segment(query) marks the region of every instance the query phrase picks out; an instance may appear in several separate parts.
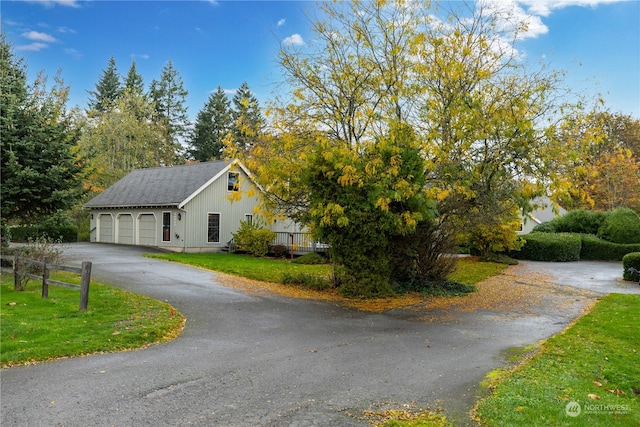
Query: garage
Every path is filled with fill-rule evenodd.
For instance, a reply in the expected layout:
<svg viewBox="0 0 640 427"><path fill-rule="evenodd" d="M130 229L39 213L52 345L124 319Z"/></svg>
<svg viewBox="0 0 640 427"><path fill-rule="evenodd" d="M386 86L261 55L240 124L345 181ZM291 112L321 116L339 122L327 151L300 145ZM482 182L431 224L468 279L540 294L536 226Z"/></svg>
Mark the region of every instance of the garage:
<svg viewBox="0 0 640 427"><path fill-rule="evenodd" d="M111 214L100 214L98 217L99 234L98 239L99 242L110 243L114 243L113 222L113 218Z"/></svg>
<svg viewBox="0 0 640 427"><path fill-rule="evenodd" d="M116 242L120 244L134 244L134 227L133 216L130 214L122 214L118 216L117 226L117 238Z"/></svg>
<svg viewBox="0 0 640 427"><path fill-rule="evenodd" d="M151 214L140 214L138 218L138 244L145 246L156 246L156 220L155 215Z"/></svg>

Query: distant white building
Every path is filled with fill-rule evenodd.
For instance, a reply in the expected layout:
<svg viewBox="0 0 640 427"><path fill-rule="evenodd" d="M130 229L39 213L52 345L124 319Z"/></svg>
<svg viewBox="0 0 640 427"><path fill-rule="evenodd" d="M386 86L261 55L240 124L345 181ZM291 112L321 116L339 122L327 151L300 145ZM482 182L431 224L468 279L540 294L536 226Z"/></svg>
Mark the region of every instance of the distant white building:
<svg viewBox="0 0 640 427"><path fill-rule="evenodd" d="M521 229L517 234L528 234L539 224L550 221L557 217L561 216L567 213L565 209L559 206L554 207L554 203L547 197L540 197L533 200L531 203L539 207L528 214L522 216L522 222Z"/></svg>

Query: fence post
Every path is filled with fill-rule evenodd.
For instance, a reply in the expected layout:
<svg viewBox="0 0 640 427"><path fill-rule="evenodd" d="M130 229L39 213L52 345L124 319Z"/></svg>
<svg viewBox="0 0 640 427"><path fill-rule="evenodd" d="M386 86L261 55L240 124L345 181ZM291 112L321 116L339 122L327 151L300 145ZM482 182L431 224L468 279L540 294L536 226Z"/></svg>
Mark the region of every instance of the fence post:
<svg viewBox="0 0 640 427"><path fill-rule="evenodd" d="M42 298L47 300L48 296L48 289L49 269L46 263L50 260L46 256L43 261L42 284Z"/></svg>
<svg viewBox="0 0 640 427"><path fill-rule="evenodd" d="M89 290L91 271L92 267L92 263L88 261L82 261L82 275L81 279L80 300L80 310L86 310L88 305Z"/></svg>
<svg viewBox="0 0 640 427"><path fill-rule="evenodd" d="M14 256L13 264L14 274L14 289L15 291L19 291L23 290L21 284L21 279L19 269L19 257L18 253L15 253Z"/></svg>

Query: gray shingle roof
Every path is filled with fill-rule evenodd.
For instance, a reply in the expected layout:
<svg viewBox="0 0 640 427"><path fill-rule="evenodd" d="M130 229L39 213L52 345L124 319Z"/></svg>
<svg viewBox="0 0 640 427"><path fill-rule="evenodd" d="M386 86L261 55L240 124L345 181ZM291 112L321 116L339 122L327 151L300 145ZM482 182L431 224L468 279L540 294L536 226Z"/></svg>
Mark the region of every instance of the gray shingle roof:
<svg viewBox="0 0 640 427"><path fill-rule="evenodd" d="M222 161L214 161L181 166L151 168L135 170L117 182L87 203L84 208L120 207L177 206L227 167L230 162Z"/></svg>

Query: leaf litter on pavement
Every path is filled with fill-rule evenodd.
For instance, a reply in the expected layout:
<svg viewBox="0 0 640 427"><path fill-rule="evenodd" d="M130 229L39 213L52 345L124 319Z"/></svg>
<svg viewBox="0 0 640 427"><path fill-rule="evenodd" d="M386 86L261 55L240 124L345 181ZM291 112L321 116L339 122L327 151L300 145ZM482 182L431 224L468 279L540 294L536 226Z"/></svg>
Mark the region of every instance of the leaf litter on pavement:
<svg viewBox="0 0 640 427"><path fill-rule="evenodd" d="M516 316L534 315L543 307L545 311L554 310L562 311L575 307L577 302L583 311L590 306L589 301L594 302L597 293L587 290L553 283L553 277L530 269L521 264L509 267L499 274L477 283L477 291L464 296L429 296L415 292L395 297L363 300L342 298L337 291L316 291L293 286L254 280L221 273L216 274L215 280L225 286L235 288L252 295L261 296L278 295L291 298L320 300L334 303L365 311L379 313L396 309L411 310L422 321L447 321L455 319L457 313L467 313L479 310L507 313Z"/></svg>

